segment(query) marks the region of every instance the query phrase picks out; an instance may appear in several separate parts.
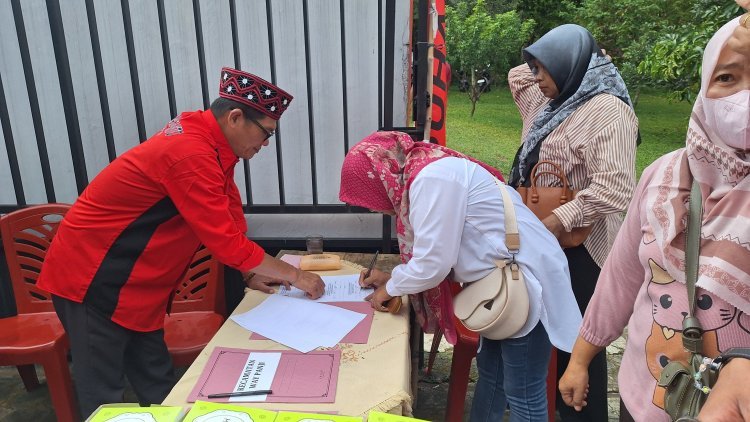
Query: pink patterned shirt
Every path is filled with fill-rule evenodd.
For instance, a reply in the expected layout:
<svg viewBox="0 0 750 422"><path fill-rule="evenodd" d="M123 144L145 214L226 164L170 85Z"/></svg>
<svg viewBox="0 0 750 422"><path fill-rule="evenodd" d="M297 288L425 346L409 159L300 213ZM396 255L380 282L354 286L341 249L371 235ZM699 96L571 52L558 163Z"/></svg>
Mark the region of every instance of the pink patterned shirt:
<svg viewBox="0 0 750 422"><path fill-rule="evenodd" d="M669 421L667 414L662 410L664 390L655 384L663 367L671 360L687 361L687 354L682 347L681 334L683 316L687 311L688 303L686 285L674 279L666 269L647 214L652 209L647 203L648 195L664 187L654 178L655 172L683 151L678 150L659 159L644 171L621 229L614 242L612 250L602 270L595 293L586 312L580 334L586 341L599 346L606 346L620 336L627 324L628 338L618 377L621 398L636 421ZM695 312L703 327L704 354L713 357L730 348L750 345L750 317L707 289L697 288Z"/></svg>

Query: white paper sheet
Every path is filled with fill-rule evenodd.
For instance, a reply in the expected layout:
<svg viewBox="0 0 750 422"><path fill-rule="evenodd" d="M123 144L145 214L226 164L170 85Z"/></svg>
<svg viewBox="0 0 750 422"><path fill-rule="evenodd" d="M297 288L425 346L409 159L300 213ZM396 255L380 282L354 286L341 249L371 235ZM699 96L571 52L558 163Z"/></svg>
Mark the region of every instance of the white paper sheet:
<svg viewBox="0 0 750 422"><path fill-rule="evenodd" d="M244 328L262 335L272 340L299 351L306 353L318 347L333 347L366 316L363 314L309 300L277 295L270 295L266 300L248 312L230 317L237 323Z"/></svg>
<svg viewBox="0 0 750 422"><path fill-rule="evenodd" d="M359 274L354 275L324 276L321 277L325 284L325 292L321 297L315 300L315 302L344 302L363 301L366 296L373 293L373 289L363 289L358 285ZM283 296L306 299L305 292L302 290L292 286L290 290L281 285L277 293Z"/></svg>
<svg viewBox="0 0 750 422"><path fill-rule="evenodd" d="M248 358L244 368L239 377L233 391L240 392L258 390L270 390L281 358L281 352L252 352L248 354ZM266 401L268 395L258 395L254 396L247 396L233 397L229 398L228 402L261 402Z"/></svg>

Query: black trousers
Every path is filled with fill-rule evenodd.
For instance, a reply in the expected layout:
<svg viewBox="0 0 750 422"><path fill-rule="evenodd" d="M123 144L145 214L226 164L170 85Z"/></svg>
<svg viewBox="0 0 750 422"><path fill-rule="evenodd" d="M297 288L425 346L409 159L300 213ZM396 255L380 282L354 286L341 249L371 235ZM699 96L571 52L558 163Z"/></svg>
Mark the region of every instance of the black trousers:
<svg viewBox="0 0 750 422"><path fill-rule="evenodd" d="M589 367L589 392L587 398L587 404L580 413L564 403L558 389L556 401L556 406L561 418L565 422L581 421L592 422L608 421L607 384L608 377L607 370L606 351L602 351L594 357ZM564 250L567 258L570 271L572 288L580 310L584 314L595 288L601 270L582 244L581 246ZM569 353L557 350L557 378L558 382L567 367L570 357Z"/></svg>
<svg viewBox="0 0 750 422"><path fill-rule="evenodd" d="M635 422L633 418L630 414L623 402L621 399L620 402L619 406L620 412L619 421L622 422Z"/></svg>
<svg viewBox="0 0 750 422"><path fill-rule="evenodd" d="M86 418L101 404L123 402L126 375L141 405L159 404L164 400L176 382L170 356L164 340L164 331L140 332L127 329L113 322L107 317L85 305L52 295L52 300L56 311L69 338L73 363L73 374L82 417Z"/></svg>

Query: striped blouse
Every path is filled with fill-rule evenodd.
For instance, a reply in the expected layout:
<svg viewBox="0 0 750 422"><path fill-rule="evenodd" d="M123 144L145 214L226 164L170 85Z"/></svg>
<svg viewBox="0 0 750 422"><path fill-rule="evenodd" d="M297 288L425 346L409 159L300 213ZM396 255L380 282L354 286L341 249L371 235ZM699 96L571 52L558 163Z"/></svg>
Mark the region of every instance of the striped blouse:
<svg viewBox="0 0 750 422"><path fill-rule="evenodd" d="M562 167L573 189L581 190L575 199L553 210L568 232L573 228L594 225L593 231L583 244L598 266L602 266L611 248L634 190L636 182L635 171L635 155L638 121L634 112L627 104L611 94L600 94L590 99L569 116L544 139L539 154L539 160L548 160L556 163ZM527 64L523 64L510 70L508 80L510 89L523 121L523 140L534 119L550 100L542 94ZM561 186L556 177L541 175L537 182L540 186Z"/></svg>

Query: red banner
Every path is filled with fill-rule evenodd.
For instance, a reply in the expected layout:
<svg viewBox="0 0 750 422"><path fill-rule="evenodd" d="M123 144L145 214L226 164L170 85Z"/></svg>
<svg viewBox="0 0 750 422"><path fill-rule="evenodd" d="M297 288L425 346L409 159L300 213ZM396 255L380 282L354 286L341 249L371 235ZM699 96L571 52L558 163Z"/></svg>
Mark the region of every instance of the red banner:
<svg viewBox="0 0 750 422"><path fill-rule="evenodd" d="M447 115L448 95L448 87L451 76L450 67L446 60L447 54L445 42L446 25L445 20L445 0L434 0L438 21L437 30L434 35L433 64L432 110L431 117L432 119L430 131L430 142L436 143L440 145L446 145L446 137L445 124Z"/></svg>

